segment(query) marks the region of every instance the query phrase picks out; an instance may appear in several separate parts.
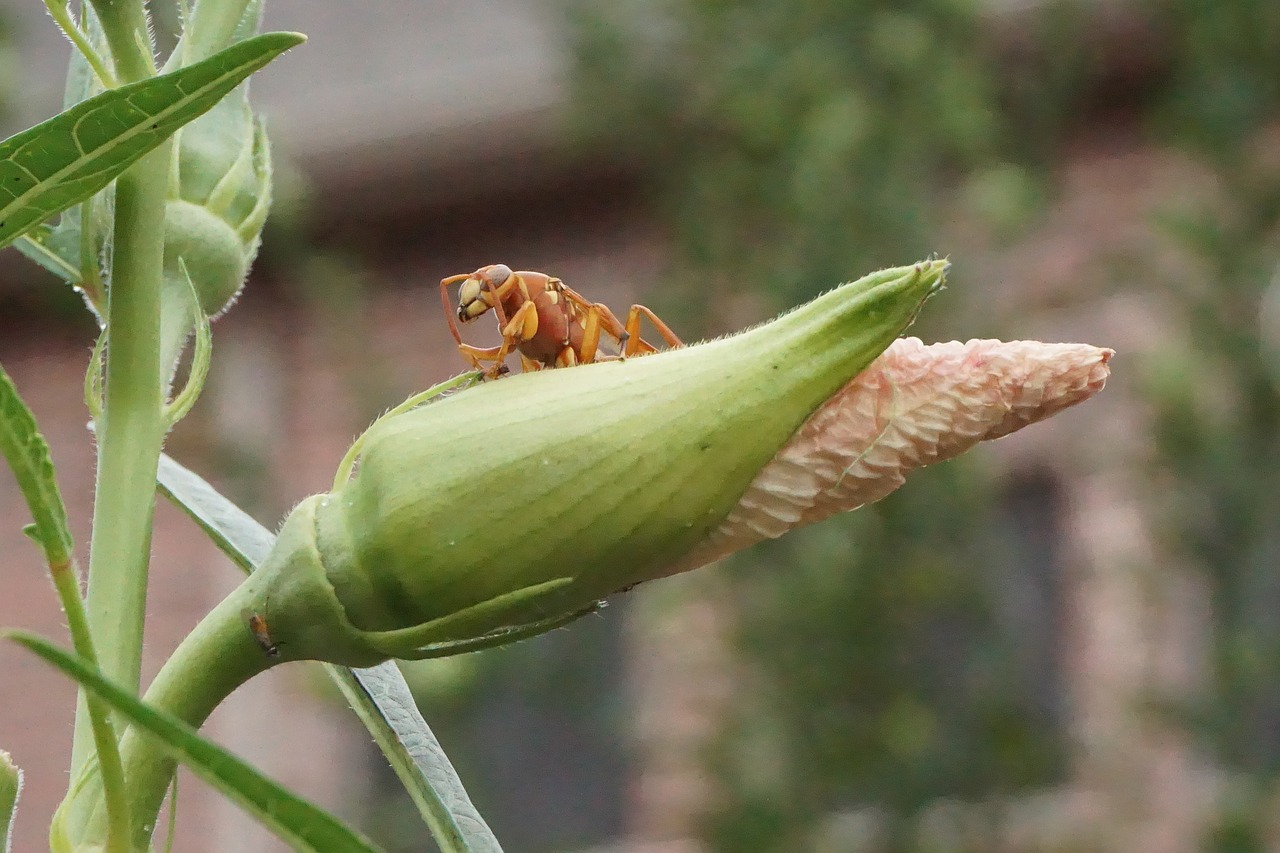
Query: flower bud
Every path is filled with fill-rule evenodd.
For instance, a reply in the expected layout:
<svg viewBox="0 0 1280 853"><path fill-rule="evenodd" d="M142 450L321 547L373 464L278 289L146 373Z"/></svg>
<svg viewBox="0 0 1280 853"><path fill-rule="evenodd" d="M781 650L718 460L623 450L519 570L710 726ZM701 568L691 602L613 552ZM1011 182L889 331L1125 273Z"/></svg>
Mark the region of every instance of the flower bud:
<svg viewBox="0 0 1280 853"><path fill-rule="evenodd" d="M244 86L177 133L176 177L166 204L163 301L165 356L173 363L194 322L192 289L203 314L214 318L229 308L240 292L259 247L261 232L271 200L271 166L269 144L260 124L253 119Z"/></svg>
<svg viewBox="0 0 1280 853"><path fill-rule="evenodd" d="M1050 344L1033 341L976 340L925 345L917 338L898 339L868 367L822 405L758 474L720 527L669 569L671 574L692 570L748 546L876 501L897 490L912 470L958 456L982 441L1000 438L1088 399L1105 385L1113 350L1082 344Z"/></svg>
<svg viewBox="0 0 1280 853"><path fill-rule="evenodd" d="M876 273L830 292L787 315L738 335L650 356L508 377L379 421L364 435L356 477L330 494L308 498L289 517L274 550L250 583L258 584L281 655L363 665L388 656L409 656L425 645L471 641L497 631L548 622L587 609L604 596L660 575L718 528L755 477L816 408L862 370L910 323L923 301L941 287L947 263L932 261Z"/></svg>

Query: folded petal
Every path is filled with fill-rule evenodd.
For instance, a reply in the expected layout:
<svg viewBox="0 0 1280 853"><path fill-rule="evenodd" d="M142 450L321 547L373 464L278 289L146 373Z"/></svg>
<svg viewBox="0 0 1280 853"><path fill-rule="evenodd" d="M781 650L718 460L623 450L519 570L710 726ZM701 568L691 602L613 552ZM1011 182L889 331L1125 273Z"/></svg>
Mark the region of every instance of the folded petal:
<svg viewBox="0 0 1280 853"><path fill-rule="evenodd" d="M959 455L982 441L1002 437L1087 399L1104 387L1113 350L1082 344L1050 344L1032 341L976 340L925 345L917 338L897 339L876 361L822 405L759 473L721 525L693 552L673 565L668 574L691 570L762 540L881 499L901 486L910 471Z"/></svg>

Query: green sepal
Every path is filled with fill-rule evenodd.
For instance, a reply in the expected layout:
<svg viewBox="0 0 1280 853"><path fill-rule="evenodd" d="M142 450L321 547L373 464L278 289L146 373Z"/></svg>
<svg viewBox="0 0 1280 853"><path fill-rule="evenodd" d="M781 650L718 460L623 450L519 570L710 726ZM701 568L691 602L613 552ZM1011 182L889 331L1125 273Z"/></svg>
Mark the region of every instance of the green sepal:
<svg viewBox="0 0 1280 853"><path fill-rule="evenodd" d="M268 556L242 586L245 600L260 602L259 612L266 620L278 645L281 660L314 659L356 667L366 667L385 661L390 656L370 646L359 629L350 623L330 584L315 545L315 510L330 496L316 495L303 500L286 519Z"/></svg>
<svg viewBox="0 0 1280 853"><path fill-rule="evenodd" d="M469 653L511 644L561 628L581 618L598 612L606 606L606 602L601 601L579 611L553 617L524 625L493 631L472 639L431 644L405 652L406 646L398 640L385 643L388 653L401 660L418 661ZM382 646L382 638L375 636L374 640L377 645Z"/></svg>

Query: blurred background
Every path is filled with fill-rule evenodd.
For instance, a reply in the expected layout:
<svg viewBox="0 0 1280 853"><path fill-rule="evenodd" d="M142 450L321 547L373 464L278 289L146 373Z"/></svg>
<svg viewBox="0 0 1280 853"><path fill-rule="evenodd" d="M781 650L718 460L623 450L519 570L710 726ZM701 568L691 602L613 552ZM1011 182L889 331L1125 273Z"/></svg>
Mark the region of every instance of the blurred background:
<svg viewBox="0 0 1280 853"><path fill-rule="evenodd" d="M548 272L620 311L641 297L689 341L749 325L870 270L942 253L955 263L951 289L932 301L914 332L929 341L989 337L1085 341L1119 350L1108 390L1080 409L917 476L891 498L680 578L640 587L591 620L512 648L406 668L423 710L507 851L1280 851L1280 5L1273 0L738 0L385 0L377 4L270 0L268 27L306 31L312 40L254 79L277 153L277 200L262 253L239 305L215 326L214 370L200 404L170 439L169 450L271 526L302 496L324 490L348 442L383 408L461 369L434 290L440 277L496 262ZM314 670L291 665L255 680L215 714L208 733L401 852L431 849L383 759ZM0 358L42 420L83 549L90 520L94 465L80 390L95 328L75 296L12 251L0 254ZM0 742L28 772L16 850L38 850L65 780L73 690L13 647L0 646ZM172 507L159 507L154 551L147 671L237 579L237 573ZM0 103L6 135L57 111L68 48L35 2L0 2ZM0 476L0 622L66 636L11 479ZM198 782L183 778L178 850L284 850ZM481 323L473 343L497 340Z"/></svg>

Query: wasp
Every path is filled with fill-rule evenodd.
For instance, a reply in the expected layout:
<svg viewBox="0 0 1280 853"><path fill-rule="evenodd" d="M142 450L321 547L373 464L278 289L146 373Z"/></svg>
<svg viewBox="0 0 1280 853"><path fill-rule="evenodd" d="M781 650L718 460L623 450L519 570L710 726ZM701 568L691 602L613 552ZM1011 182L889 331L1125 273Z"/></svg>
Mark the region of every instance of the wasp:
<svg viewBox="0 0 1280 853"><path fill-rule="evenodd" d="M641 318L646 316L670 348L683 344L670 328L647 307L635 303L630 307L625 325L605 304L591 302L558 279L536 271L513 271L503 263L482 267L473 273L450 276L440 282L440 294L450 329L463 357L492 379L506 372L505 359L514 351L519 355L523 372L657 353L657 347L639 337ZM491 310L495 313L504 341L498 346L485 349L463 343L457 324L472 322ZM602 334L614 341L618 355L599 353ZM460 282L456 307L450 301L448 287ZM493 365L485 371L484 362Z"/></svg>

